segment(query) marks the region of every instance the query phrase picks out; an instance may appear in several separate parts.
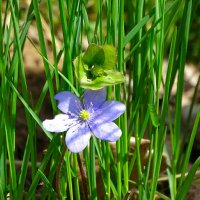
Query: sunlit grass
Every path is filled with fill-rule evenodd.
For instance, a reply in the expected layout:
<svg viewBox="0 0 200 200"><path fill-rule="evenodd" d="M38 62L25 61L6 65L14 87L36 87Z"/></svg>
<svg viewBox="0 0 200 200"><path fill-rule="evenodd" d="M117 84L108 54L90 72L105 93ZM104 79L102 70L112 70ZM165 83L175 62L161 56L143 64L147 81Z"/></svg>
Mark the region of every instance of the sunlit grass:
<svg viewBox="0 0 200 200"><path fill-rule="evenodd" d="M0 112L1 116L0 131L0 199L6 199L6 195L13 199L35 199L37 194L42 199L123 199L135 191L138 195L138 199L154 200L156 194L163 199L184 199L192 183L200 163L200 157L195 161L190 170L188 168L189 161L200 118L200 108L198 110L192 131L187 130L182 138L182 100L184 85L184 73L191 22L198 2L194 0L183 1L182 0L168 1L163 0L152 3L143 1L105 0L91 1L47 0L40 8L40 1L33 0L27 6L27 16L23 18L24 11L20 7L20 1L0 1L0 71L1 75L0 80ZM128 109L116 122L123 132L122 136L112 148L109 143L93 138L87 148L80 154L73 154L66 149L64 137L47 132L43 127L39 116L48 93L53 114L59 113L53 96L60 91L69 90L79 96L84 92L75 76L73 63L74 59L84 51L87 43L94 43L98 45L110 44L116 48L117 54L116 69L121 72L129 79L125 83L107 88L108 93L107 98L123 102ZM31 95L28 89L23 54L26 39L30 41L43 61L46 81L35 106L31 101ZM19 171L16 167L16 160L15 156L17 132L16 127L17 105L19 101L24 105L27 130L27 136L21 163ZM161 164L164 149L171 149L172 155L167 154L168 166L165 176L167 177L169 193L165 194L164 191L157 191ZM49 143L43 158L38 167L37 147L41 145L36 139L38 126L43 132L45 137L49 138ZM141 142L144 137L150 139L149 152L155 152L148 155L146 166L142 165ZM170 94L174 83L177 87L174 117L169 105ZM38 44L28 37L28 32L32 23L37 30ZM49 27L49 44L45 37L43 20L46 20ZM166 55L168 62L167 73L163 75L163 61ZM131 151L130 144L131 137L135 137L135 145L133 154L129 156ZM60 36L63 44L60 50L56 45L56 40ZM171 146L166 146L166 134L170 135ZM181 151L186 142L185 138L189 139L186 151ZM130 174L135 173L138 180L131 180ZM52 51L53 61L48 58L48 51ZM58 36L57 26L60 26L62 34ZM162 102L160 98L161 88L164 88ZM195 100L199 85L198 81L194 95ZM38 192L38 187L42 181L44 186ZM30 185L25 185L28 177L31 181ZM188 125L191 120L190 112L187 119ZM48 10L44 17L43 6ZM58 70L58 64L62 64L62 70ZM27 172L31 162L31 174ZM60 25L54 24L58 17ZM54 14L54 7L60 12ZM191 103L191 111L194 104L194 99ZM178 83L174 82L178 75Z"/></svg>

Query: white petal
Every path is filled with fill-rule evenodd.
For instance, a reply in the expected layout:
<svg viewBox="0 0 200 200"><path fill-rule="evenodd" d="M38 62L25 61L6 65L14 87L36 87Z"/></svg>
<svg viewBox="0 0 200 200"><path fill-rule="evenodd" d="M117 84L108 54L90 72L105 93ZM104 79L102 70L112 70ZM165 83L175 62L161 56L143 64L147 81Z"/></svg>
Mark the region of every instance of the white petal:
<svg viewBox="0 0 200 200"><path fill-rule="evenodd" d="M63 114L59 114L55 116L55 118L50 120L48 119L44 121L43 122L43 126L47 131L52 132L63 132L68 130L69 128L77 123L77 119L76 118L72 118L70 119L68 115Z"/></svg>
<svg viewBox="0 0 200 200"><path fill-rule="evenodd" d="M66 144L68 148L71 152L76 153L81 152L88 144L91 136L91 132L87 124L85 123L81 124L83 125L74 126L67 131L66 138L65 137Z"/></svg>

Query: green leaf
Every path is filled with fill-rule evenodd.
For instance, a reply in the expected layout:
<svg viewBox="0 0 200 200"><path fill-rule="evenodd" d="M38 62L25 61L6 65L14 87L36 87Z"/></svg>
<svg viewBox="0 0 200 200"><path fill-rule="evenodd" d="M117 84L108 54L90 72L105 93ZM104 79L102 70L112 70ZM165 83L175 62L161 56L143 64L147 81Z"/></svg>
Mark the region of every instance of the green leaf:
<svg viewBox="0 0 200 200"><path fill-rule="evenodd" d="M148 108L150 115L151 120L154 127L158 127L159 125L159 121L158 116L156 112L156 109L154 104L148 104Z"/></svg>
<svg viewBox="0 0 200 200"><path fill-rule="evenodd" d="M104 86L108 86L117 84L121 83L125 81L125 79L122 73L119 72L114 70L106 70L108 71L103 71L108 75L98 77L94 79L88 79L87 76L84 76L80 81L81 86L84 88L95 90L97 90L103 88Z"/></svg>
<svg viewBox="0 0 200 200"><path fill-rule="evenodd" d="M93 46L95 52L97 50L96 45L91 45L89 46L90 50L87 50L85 54L83 53L77 57L74 61L75 73L76 77L80 83L81 87L90 89L95 90L103 88L103 87L117 84L122 83L126 80L122 73L115 70L114 69L116 62L116 52L115 48L109 45L106 45L102 47L102 48L105 53L105 61L103 65L97 65L96 62L90 70L90 68L86 63L84 58L89 58L89 55L85 56L87 54L91 51L92 47Z"/></svg>
<svg viewBox="0 0 200 200"><path fill-rule="evenodd" d="M4 192L2 186L2 182L0 178L0 199L4 199Z"/></svg>
<svg viewBox="0 0 200 200"><path fill-rule="evenodd" d="M150 18L150 16L148 15L146 16L144 16L138 24L132 28L132 29L124 38L124 46L126 46L133 38L139 31L143 26L147 24L147 23Z"/></svg>
<svg viewBox="0 0 200 200"><path fill-rule="evenodd" d="M85 53L82 60L83 60L84 64L88 65L89 68L96 64L97 65L103 65L103 64L105 60L105 54L103 48L94 44L90 44Z"/></svg>
<svg viewBox="0 0 200 200"><path fill-rule="evenodd" d="M87 69L87 65L85 64L84 63L82 59L82 55L84 54L82 54L77 57L76 58L74 61L75 72L76 78L80 81L85 75L86 77Z"/></svg>
<svg viewBox="0 0 200 200"><path fill-rule="evenodd" d="M176 200L185 199L185 197L187 193L188 192L191 185L194 177L195 177L195 174L200 165L200 157L198 157L198 158L193 165L190 170L188 174L184 180L182 185L181 186L178 190L177 193Z"/></svg>
<svg viewBox="0 0 200 200"><path fill-rule="evenodd" d="M56 197L56 193L52 186L52 185L48 179L42 171L43 170L38 169L38 172L46 187L51 194L53 198L54 197L55 198Z"/></svg>
<svg viewBox="0 0 200 200"><path fill-rule="evenodd" d="M44 128L41 121L31 108L20 94L13 84L8 78L7 80L13 90L16 94L19 99L22 103L26 109L27 111L37 123L43 130L44 132L51 141L53 137L48 131L47 132Z"/></svg>
<svg viewBox="0 0 200 200"><path fill-rule="evenodd" d="M114 69L114 68L116 64L116 50L113 46L109 45L106 45L102 46L102 47L104 51L105 56L105 60L102 66L105 69L109 70Z"/></svg>
<svg viewBox="0 0 200 200"><path fill-rule="evenodd" d="M185 172L186 172L190 157L191 157L191 154L194 142L197 132L199 126L200 116L200 108L199 106L198 110L195 120L192 131L190 138L188 142L186 153L184 155L184 160L182 165L181 166L181 178L179 184L181 185L182 182L184 177Z"/></svg>

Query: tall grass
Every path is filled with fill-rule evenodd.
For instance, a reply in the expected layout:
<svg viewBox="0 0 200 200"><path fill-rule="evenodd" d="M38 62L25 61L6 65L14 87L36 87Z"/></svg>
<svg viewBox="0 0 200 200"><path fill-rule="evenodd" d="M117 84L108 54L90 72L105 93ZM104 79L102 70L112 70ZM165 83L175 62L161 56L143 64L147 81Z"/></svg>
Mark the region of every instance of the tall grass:
<svg viewBox="0 0 200 200"><path fill-rule="evenodd" d="M38 194L40 199L119 199L130 198L133 193L137 194L138 199L154 200L156 194L162 199L169 199L176 200L185 199L200 164L200 156L188 170L190 156L200 119L200 108L196 116L192 131L188 127L183 138L182 131L182 100L184 85L184 72L190 27L198 2L197 0L151 1L140 1L108 0L88 1L50 0L42 2L34 0L27 4L27 11L23 11L20 6L20 1L0 1L0 67L1 79L0 112L1 116L0 129L0 199L6 199L7 195L11 199L35 199ZM89 146L80 154L74 154L70 152L66 148L63 136L51 134L44 129L39 116L42 107L45 103L45 98L48 93L53 111L52 116L58 112L54 98L55 93L64 90L69 90L80 96L83 91L74 75L73 60L85 50L84 42L100 45L109 44L117 48L117 63L116 68L127 77L126 83L108 87L108 99L114 99L125 103L127 108L125 114L115 121L123 132L121 139L116 142L116 155L112 151L109 143L92 138ZM30 100L30 95L27 85L23 56L25 40L29 40L43 61L46 81L35 106ZM19 171L16 167L16 140L18 136L16 126L17 106L19 102L23 103L27 128L27 137ZM166 174L169 192L158 191L158 187L161 163L164 149L168 159L168 165ZM49 143L42 160L38 166L37 149L41 144L37 140L37 126L44 131L44 137L48 137ZM148 160L146 166L142 166L141 143L143 137L150 139L149 151ZM171 91L175 83L177 88L174 113L170 110L169 102ZM62 45L59 49L56 45L57 34L55 21L58 17L62 33ZM38 45L27 36L31 24L35 24L37 31ZM51 46L47 46L47 42L45 37L43 19L48 22ZM131 137L135 137L135 151L131 154L130 141ZM163 62L166 56L168 60L167 74L163 74ZM171 146L166 146L166 134L170 135ZM186 142L185 138L189 138L186 151L183 152L181 148ZM190 112L187 119L189 124L194 103L192 100ZM53 53L53 61L48 58L49 47ZM131 173L136 174L138 180L130 180ZM31 167L31 175L27 173L29 164ZM42 189L38 190L40 182L44 183ZM26 185L26 179L31 179L30 185ZM161 88L164 88L162 102L161 99ZM194 95L194 100L198 89L198 81ZM58 66L61 62L62 68L60 72ZM57 8L58 12L54 13L53 8ZM171 149L171 156L166 149ZM179 77L176 84L175 76ZM39 7L41 2L44 7ZM22 17L25 13L27 17ZM170 44L166 42L170 40Z"/></svg>

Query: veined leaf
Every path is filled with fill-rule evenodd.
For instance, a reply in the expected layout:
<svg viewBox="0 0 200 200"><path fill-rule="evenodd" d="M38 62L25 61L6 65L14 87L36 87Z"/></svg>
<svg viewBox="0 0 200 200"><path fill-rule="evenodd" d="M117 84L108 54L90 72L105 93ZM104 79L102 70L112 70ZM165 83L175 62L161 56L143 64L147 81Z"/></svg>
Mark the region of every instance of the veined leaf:
<svg viewBox="0 0 200 200"><path fill-rule="evenodd" d="M103 65L103 64L105 60L105 54L103 48L94 44L90 44L83 56L82 61L83 59L84 64L88 65L89 67L89 68L96 64L97 65Z"/></svg>
<svg viewBox="0 0 200 200"><path fill-rule="evenodd" d="M104 51L105 56L105 60L102 66L105 69L109 70L114 69L114 68L116 64L116 50L113 46L109 45L106 45L102 46L102 47Z"/></svg>
<svg viewBox="0 0 200 200"><path fill-rule="evenodd" d="M121 83L125 81L125 79L122 73L119 72L114 70L108 70L110 71L106 71L107 75L98 77L94 79L88 79L87 76L84 76L80 81L81 86L84 88L95 90L97 90L103 88L103 87L117 84Z"/></svg>
<svg viewBox="0 0 200 200"><path fill-rule="evenodd" d="M79 81L85 76L86 76L87 71L88 67L86 64L85 65L82 59L82 55L84 54L82 54L77 57L76 58L74 61L75 73L76 77Z"/></svg>
<svg viewBox="0 0 200 200"><path fill-rule="evenodd" d="M113 47L109 45L105 45L101 47L98 46L94 44L91 44L88 48L85 53L83 53L77 57L74 61L75 73L76 77L80 83L81 87L90 89L95 90L103 88L103 87L117 84L122 83L126 80L122 73L115 70L116 58L116 49ZM101 63L100 59L104 63L100 64ZM102 51L103 49L103 53L102 55ZM104 57L102 56L105 55Z"/></svg>

